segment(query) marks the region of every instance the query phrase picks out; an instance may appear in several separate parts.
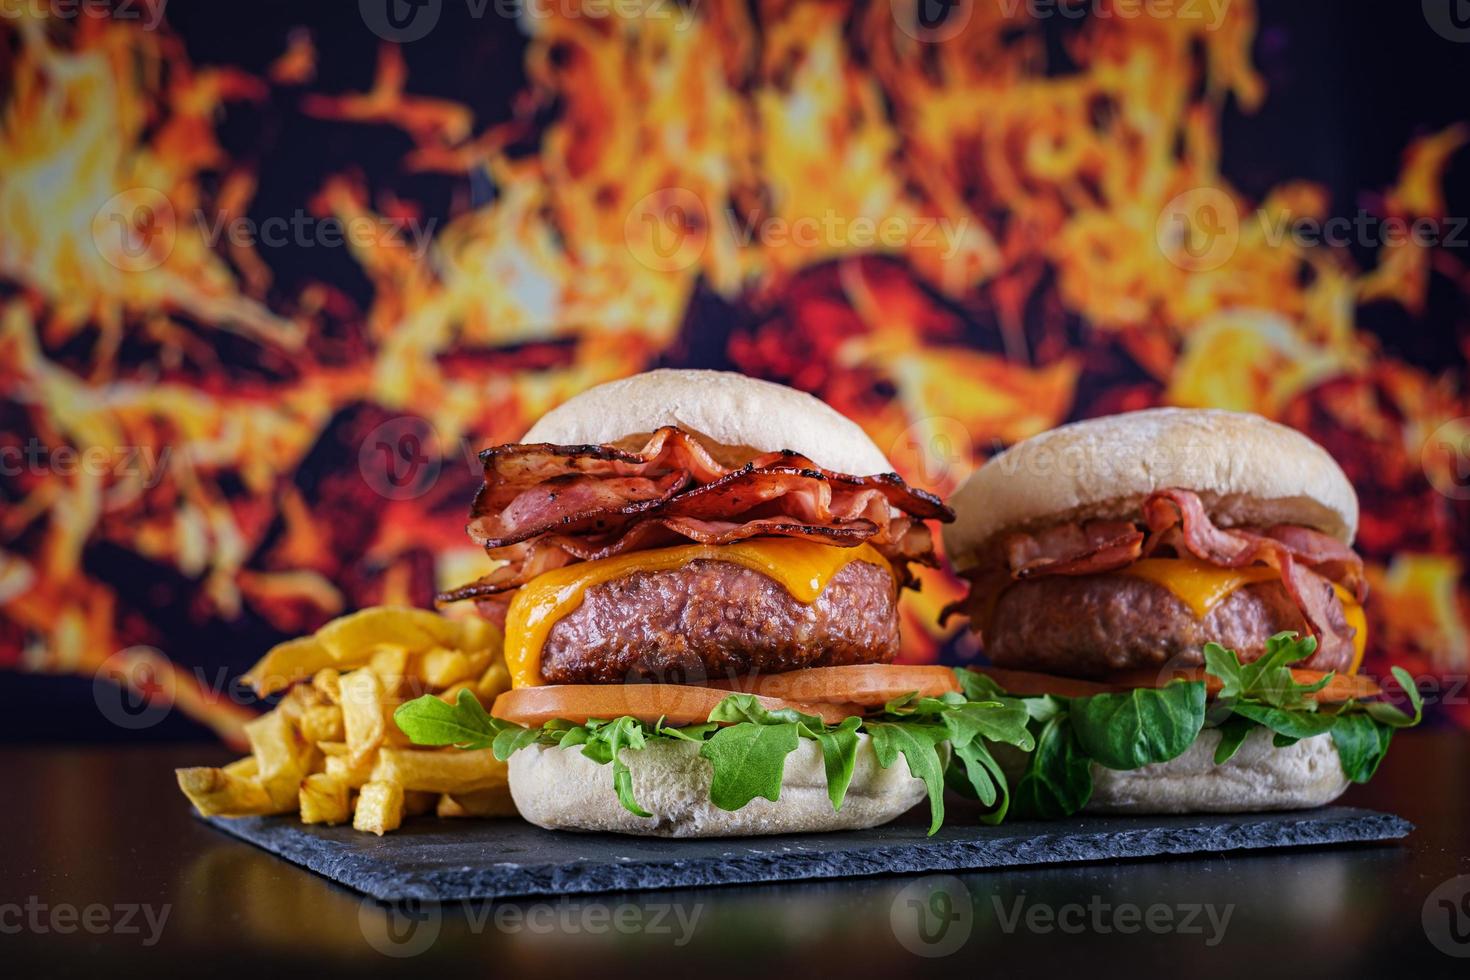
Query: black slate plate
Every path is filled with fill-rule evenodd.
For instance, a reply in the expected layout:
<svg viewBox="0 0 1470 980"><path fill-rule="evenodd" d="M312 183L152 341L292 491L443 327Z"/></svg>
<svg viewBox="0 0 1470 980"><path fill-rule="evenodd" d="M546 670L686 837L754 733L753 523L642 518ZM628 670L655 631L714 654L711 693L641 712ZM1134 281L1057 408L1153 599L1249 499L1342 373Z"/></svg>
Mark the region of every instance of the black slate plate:
<svg viewBox="0 0 1470 980"><path fill-rule="evenodd" d="M420 819L382 838L339 827L303 826L291 817L209 818L215 827L384 902L411 899L440 901L601 892L1038 865L1390 840L1405 837L1414 826L1398 816L1355 808L1329 807L1291 813L1136 817L1080 817L1052 823L1022 822L986 828L955 812L936 836L926 838L924 825L913 816L884 827L855 832L728 839L672 840L546 831L516 819L483 821Z"/></svg>

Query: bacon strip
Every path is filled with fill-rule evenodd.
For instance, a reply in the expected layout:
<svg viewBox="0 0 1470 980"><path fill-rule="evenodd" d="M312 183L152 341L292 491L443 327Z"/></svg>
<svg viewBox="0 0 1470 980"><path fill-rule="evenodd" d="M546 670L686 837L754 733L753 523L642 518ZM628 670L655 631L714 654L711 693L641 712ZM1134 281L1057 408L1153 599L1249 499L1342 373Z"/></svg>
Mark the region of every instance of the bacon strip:
<svg viewBox="0 0 1470 980"><path fill-rule="evenodd" d="M821 469L805 456L789 451L765 453L737 467L725 467L693 436L672 426L656 431L639 452L612 446L557 446L549 444L518 444L496 447L481 454L486 479L475 500L468 531L489 555L506 563L478 581L439 596L441 601L484 597L514 589L545 572L577 561L596 560L640 549L686 543L725 544L758 536L793 536L844 547L870 543L893 562L902 586L911 583L907 562L936 565L932 536L923 519L953 520L953 513L936 496L908 486L894 473L856 476Z"/></svg>
<svg viewBox="0 0 1470 980"><path fill-rule="evenodd" d="M1238 568L1260 562L1277 569L1289 596L1301 611L1319 645L1312 661L1352 662L1354 630L1343 619L1330 582L1297 561L1298 553L1287 541L1249 530L1217 528L1210 520L1199 497L1190 491L1171 489L1155 492L1143 503L1143 515L1150 531L1150 543L1145 545L1145 553L1152 553L1154 538L1179 526L1184 549L1196 557L1219 567ZM1310 543L1305 535L1292 535L1299 545ZM1361 559L1351 555L1361 572ZM1332 561L1344 562L1339 554L1334 554Z"/></svg>

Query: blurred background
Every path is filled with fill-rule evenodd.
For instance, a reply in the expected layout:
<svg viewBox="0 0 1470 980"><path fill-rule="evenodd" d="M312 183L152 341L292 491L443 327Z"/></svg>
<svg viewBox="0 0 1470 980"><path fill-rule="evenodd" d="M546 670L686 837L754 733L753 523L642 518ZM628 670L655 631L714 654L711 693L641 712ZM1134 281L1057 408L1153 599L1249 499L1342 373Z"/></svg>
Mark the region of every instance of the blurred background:
<svg viewBox="0 0 1470 980"><path fill-rule="evenodd" d="M1469 725L1470 417L1464 372L1470 348L1470 6L1459 0L1347 4L1325 0L897 0L872 3L685 0L365 0L316 4L190 0L3 0L0 4L0 705L0 739L236 738L253 701L233 679L271 644L361 605L415 603L489 568L462 532L483 447L516 440L539 414L587 386L657 366L727 367L813 391L862 424L910 482L944 494L999 447L1069 420L1165 403L1254 410L1310 433L1341 460L1364 500L1360 542L1371 576L1369 673L1399 662L1422 680L1440 725ZM935 625L960 583L933 571L904 603L907 658L961 662L976 653L960 624Z"/></svg>

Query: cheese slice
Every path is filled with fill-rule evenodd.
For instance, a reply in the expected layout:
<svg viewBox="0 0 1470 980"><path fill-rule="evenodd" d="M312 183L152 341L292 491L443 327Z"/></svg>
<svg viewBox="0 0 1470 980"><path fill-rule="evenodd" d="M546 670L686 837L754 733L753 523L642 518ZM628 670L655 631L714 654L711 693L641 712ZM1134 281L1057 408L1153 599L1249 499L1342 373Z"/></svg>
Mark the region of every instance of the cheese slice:
<svg viewBox="0 0 1470 980"><path fill-rule="evenodd" d="M1239 568L1223 568L1193 559L1140 559L1117 573L1140 578L1167 589L1188 606L1197 618L1204 619L1216 605L1238 589L1250 584L1280 579L1279 573L1269 566L1250 566Z"/></svg>
<svg viewBox="0 0 1470 980"><path fill-rule="evenodd" d="M1222 568L1192 559L1141 559L1117 573L1147 580L1168 590L1188 606L1197 618L1204 619L1216 605L1241 587L1259 582L1279 580L1279 572L1268 566L1250 566L1242 568ZM1343 608L1346 622L1355 629L1354 637L1355 657L1347 673L1355 674L1362 660L1366 644L1367 626L1364 611L1352 593L1340 584L1332 583Z"/></svg>
<svg viewBox="0 0 1470 980"><path fill-rule="evenodd" d="M580 606L587 589L638 572L667 571L701 559L731 562L764 574L784 587L795 599L807 605L815 601L837 573L853 561L866 561L889 569L889 562L867 543L850 549L793 538L764 538L723 545L694 545L638 551L605 559L574 564L539 575L518 590L507 611L504 651L513 688L542 685L541 650L554 624Z"/></svg>

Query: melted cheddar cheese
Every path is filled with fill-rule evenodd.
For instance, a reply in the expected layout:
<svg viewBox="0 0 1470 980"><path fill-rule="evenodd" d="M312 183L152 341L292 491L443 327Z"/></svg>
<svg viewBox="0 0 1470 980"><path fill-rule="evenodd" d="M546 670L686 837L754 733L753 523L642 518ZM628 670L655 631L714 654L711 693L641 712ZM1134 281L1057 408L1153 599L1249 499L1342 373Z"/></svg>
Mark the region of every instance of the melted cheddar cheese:
<svg viewBox="0 0 1470 980"><path fill-rule="evenodd" d="M544 573L520 588L508 608L505 629L505 658L514 688L542 685L541 658L543 646L554 624L580 606L587 589L638 572L654 572L674 569L700 559L735 563L765 575L783 586L792 597L806 605L814 602L840 570L853 561L866 561L889 569L888 561L867 543L853 548L838 547L792 538L767 538L716 546L694 545L640 551L595 561L577 563Z"/></svg>
<svg viewBox="0 0 1470 980"><path fill-rule="evenodd" d="M1139 578L1165 588L1188 606L1197 618L1204 619L1216 605L1238 589L1250 584L1280 579L1275 569L1265 566L1251 566L1240 568L1222 568L1192 559L1142 559L1120 570L1118 574Z"/></svg>
<svg viewBox="0 0 1470 980"><path fill-rule="evenodd" d="M1235 591L1247 585L1267 581L1279 580L1279 573L1269 566L1252 566L1241 568L1222 568L1192 559L1142 559L1116 573L1143 579L1166 589L1191 609L1196 617L1204 619L1216 605ZM1351 592L1334 582L1334 589L1343 607L1347 623L1355 629L1354 640L1355 656L1348 673L1356 673L1365 651L1367 629L1364 611Z"/></svg>

